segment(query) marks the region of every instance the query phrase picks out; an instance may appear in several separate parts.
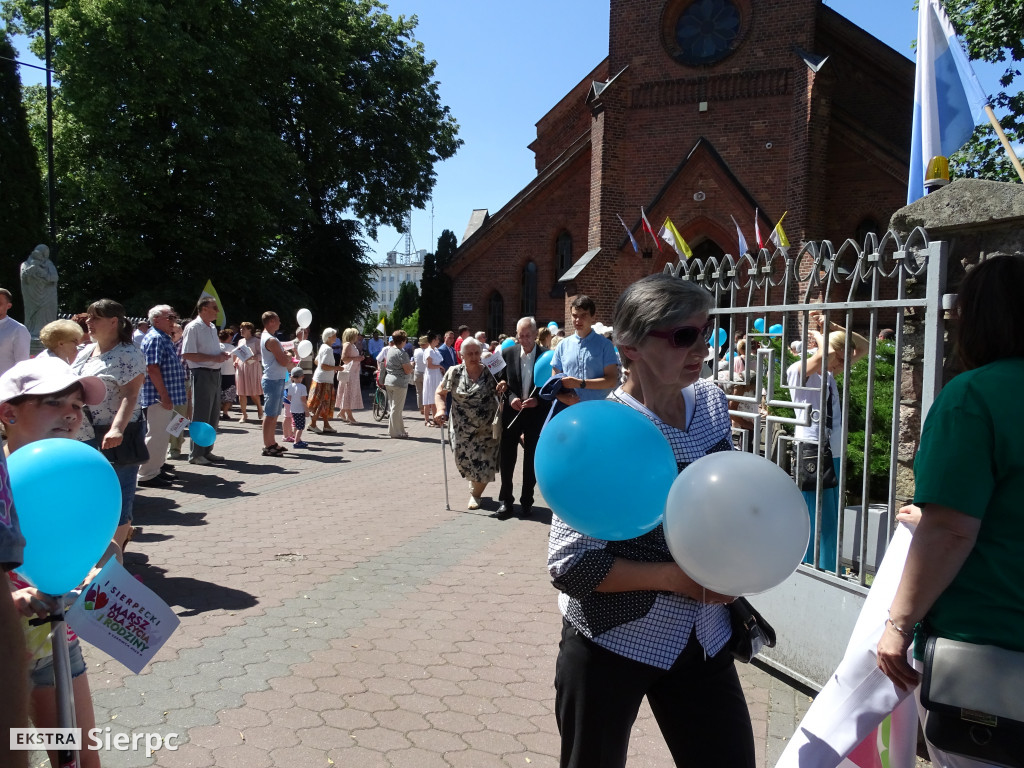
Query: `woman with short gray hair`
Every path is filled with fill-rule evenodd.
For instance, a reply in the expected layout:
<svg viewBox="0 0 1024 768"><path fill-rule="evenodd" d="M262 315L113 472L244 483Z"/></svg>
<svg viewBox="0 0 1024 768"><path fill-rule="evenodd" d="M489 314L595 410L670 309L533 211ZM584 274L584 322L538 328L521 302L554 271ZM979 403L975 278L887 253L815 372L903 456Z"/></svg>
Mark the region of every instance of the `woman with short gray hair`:
<svg viewBox="0 0 1024 768"><path fill-rule="evenodd" d="M548 569L558 590L563 626L555 676L556 717L561 735L561 767L625 766L631 728L645 695L677 765L754 767L755 757L750 717L728 645L731 634L728 604L735 598L709 591L689 577L672 559L661 526L629 541L604 541L582 534L553 515L549 542ZM659 273L632 283L618 300L614 319L615 339L630 376L608 399L638 411L655 425L670 444L680 470L708 453L732 450L728 403L714 383L700 378L713 325L707 316L714 299L701 286Z"/></svg>
<svg viewBox="0 0 1024 768"><path fill-rule="evenodd" d="M326 327L322 333L322 345L318 351L316 359L317 365L313 374L311 388L306 402L310 420L309 431L314 433L318 431L316 424L318 419L323 419L322 433L333 433L337 431L329 424L333 414L335 391L335 372L341 370L342 366L334 364L333 343L339 333L333 327Z"/></svg>

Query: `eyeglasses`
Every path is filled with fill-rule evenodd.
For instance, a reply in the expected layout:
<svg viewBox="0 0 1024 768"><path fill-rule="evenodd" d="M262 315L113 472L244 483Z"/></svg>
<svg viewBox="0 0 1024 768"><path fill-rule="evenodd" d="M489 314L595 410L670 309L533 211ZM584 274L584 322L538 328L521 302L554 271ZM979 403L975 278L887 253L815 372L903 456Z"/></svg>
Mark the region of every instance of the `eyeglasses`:
<svg viewBox="0 0 1024 768"><path fill-rule="evenodd" d="M710 322L701 327L691 326L684 326L662 331L651 330L647 335L652 337L669 339L672 346L676 348L690 348L700 339L707 345L712 335L713 327Z"/></svg>

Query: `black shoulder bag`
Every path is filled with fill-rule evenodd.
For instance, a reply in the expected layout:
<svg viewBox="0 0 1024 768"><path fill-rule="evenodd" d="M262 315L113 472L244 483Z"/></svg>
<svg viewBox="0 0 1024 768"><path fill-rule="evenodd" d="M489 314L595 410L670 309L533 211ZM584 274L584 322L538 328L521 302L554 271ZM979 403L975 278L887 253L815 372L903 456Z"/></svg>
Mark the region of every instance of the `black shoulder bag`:
<svg viewBox="0 0 1024 768"><path fill-rule="evenodd" d="M796 446L796 481L801 491L816 491L819 471L817 444L798 442ZM833 488L838 486L838 479L835 474L833 456L830 445L830 436L833 424L833 399L830 385L826 382L827 391L825 429L819 431L819 441L823 441L823 450L821 471L823 488Z"/></svg>

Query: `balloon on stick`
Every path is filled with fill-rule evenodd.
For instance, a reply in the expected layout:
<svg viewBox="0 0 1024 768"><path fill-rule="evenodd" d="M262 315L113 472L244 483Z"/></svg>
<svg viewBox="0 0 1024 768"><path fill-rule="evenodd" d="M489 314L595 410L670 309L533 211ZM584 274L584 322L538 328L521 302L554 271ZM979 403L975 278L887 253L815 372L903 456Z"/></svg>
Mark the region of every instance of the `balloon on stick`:
<svg viewBox="0 0 1024 768"><path fill-rule="evenodd" d="M764 318L756 318L753 325L757 333L763 333L765 328L765 322Z"/></svg>
<svg viewBox="0 0 1024 768"><path fill-rule="evenodd" d="M552 375L551 361L554 354L553 350L548 350L539 355L535 363L534 374L534 386L539 388L545 384Z"/></svg>
<svg viewBox="0 0 1024 768"><path fill-rule="evenodd" d="M641 413L615 401L585 401L565 409L554 417L542 431L536 450L535 465L538 484L551 509L568 525L587 535L603 540L622 540L634 538L650 531L661 521L668 491L677 473L677 467L673 451L659 429ZM608 480L615 477L629 478L630 490L626 497L609 492Z"/></svg>
<svg viewBox="0 0 1024 768"><path fill-rule="evenodd" d="M515 345L516 343L516 338L507 338L501 343L500 348L503 350Z"/></svg>
<svg viewBox="0 0 1024 768"><path fill-rule="evenodd" d="M300 358L307 358L311 356L313 352L313 345L311 341L307 339L300 341L296 348L296 351Z"/></svg>
<svg viewBox="0 0 1024 768"><path fill-rule="evenodd" d="M810 520L806 503L792 478L771 461L745 452L725 451L707 455L690 464L673 483L665 507L664 533L672 556L681 569L695 581L710 590L732 596L751 595L766 591L780 584L794 572L805 554L810 534Z"/></svg>
<svg viewBox="0 0 1024 768"><path fill-rule="evenodd" d="M312 322L312 313L308 308L303 308L298 310L296 318L299 328L304 329L308 328Z"/></svg>
<svg viewBox="0 0 1024 768"><path fill-rule="evenodd" d="M211 425L204 422L193 421L189 425L189 435L191 440L197 445L203 447L209 447L213 445L216 439L216 429Z"/></svg>
<svg viewBox="0 0 1024 768"><path fill-rule="evenodd" d="M719 327L717 334L717 346L720 347L726 342L728 334L725 328Z"/></svg>
<svg viewBox="0 0 1024 768"><path fill-rule="evenodd" d="M781 336L783 332L783 326L780 324L775 324L770 327L768 331L769 335L777 336Z"/></svg>
<svg viewBox="0 0 1024 768"><path fill-rule="evenodd" d="M62 595L79 585L106 550L117 528L121 507L120 485L112 466L98 450L74 439L51 438L31 443L13 452L7 460L11 489L22 532L26 540L22 565L17 569L41 591L50 595ZM76 499L88 501L87 510ZM70 497L67 489L74 489L74 498Z"/></svg>

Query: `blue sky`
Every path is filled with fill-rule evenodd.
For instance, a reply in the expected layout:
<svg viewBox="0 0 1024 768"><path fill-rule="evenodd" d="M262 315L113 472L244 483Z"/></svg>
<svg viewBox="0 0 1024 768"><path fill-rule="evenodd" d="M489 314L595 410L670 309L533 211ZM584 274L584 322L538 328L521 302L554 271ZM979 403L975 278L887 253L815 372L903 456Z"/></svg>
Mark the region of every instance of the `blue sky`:
<svg viewBox="0 0 1024 768"><path fill-rule="evenodd" d="M526 147L536 137L535 124L563 95L606 56L608 44L608 3L591 0L519 0L513 4L465 0L386 0L391 15L418 15L416 38L424 44L427 57L436 60L441 97L457 119L464 145L453 158L438 165L432 208L412 213L412 240L415 248L433 251L442 229L451 229L460 241L473 208L499 209L535 175L533 154ZM912 43L917 32L917 13L911 0L826 0L826 4L899 52L913 59ZM371 258L379 263L390 249L405 251L404 235L391 228L381 228L376 242L370 242ZM990 93L998 90L999 67L975 64L983 88ZM39 82L39 71L22 69L23 82Z"/></svg>

